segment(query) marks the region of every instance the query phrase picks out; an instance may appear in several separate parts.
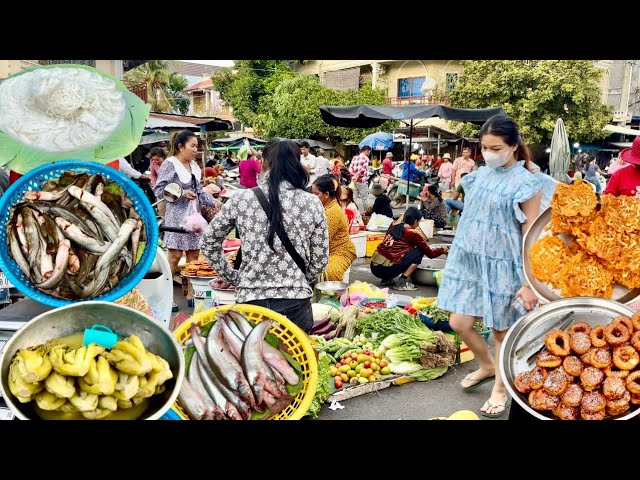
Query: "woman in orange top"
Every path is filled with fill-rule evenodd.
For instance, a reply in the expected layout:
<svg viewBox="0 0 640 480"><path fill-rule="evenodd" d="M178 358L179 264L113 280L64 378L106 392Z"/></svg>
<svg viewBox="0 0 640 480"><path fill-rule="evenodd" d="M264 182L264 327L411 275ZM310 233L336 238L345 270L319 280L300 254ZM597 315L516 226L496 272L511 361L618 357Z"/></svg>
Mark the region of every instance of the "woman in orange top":
<svg viewBox="0 0 640 480"><path fill-rule="evenodd" d="M312 186L312 193L316 195L321 201L324 207L328 226L329 250L329 262L324 273L326 281L342 281L345 273L357 256L355 246L351 240L345 214L336 199L336 192L334 180L331 175L324 175L317 178Z"/></svg>

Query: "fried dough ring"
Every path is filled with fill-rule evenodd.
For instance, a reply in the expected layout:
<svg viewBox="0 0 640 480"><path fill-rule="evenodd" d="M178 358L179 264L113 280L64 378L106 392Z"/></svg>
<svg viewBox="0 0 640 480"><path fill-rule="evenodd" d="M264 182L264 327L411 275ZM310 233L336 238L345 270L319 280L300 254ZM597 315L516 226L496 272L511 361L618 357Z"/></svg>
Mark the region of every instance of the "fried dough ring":
<svg viewBox="0 0 640 480"><path fill-rule="evenodd" d="M622 370L618 369L615 365L612 364L604 370L604 372L607 377L611 376L616 377L623 379L627 377L628 376L630 372L627 370Z"/></svg>
<svg viewBox="0 0 640 480"><path fill-rule="evenodd" d="M583 395L581 402L581 406L582 410L591 413L595 413L599 411L604 410L606 406L606 398L601 393L597 391L587 392Z"/></svg>
<svg viewBox="0 0 640 480"><path fill-rule="evenodd" d="M605 348L596 348L590 351L590 361L592 366L600 369L604 369L610 366L612 361L612 356L609 350Z"/></svg>
<svg viewBox="0 0 640 480"><path fill-rule="evenodd" d="M620 315L612 319L611 323L615 323L619 322L625 325L631 334L634 332L634 326L632 321L629 317L624 315Z"/></svg>
<svg viewBox="0 0 640 480"><path fill-rule="evenodd" d="M633 394L640 395L640 383L637 382L637 379L640 378L640 371L636 371L631 373L626 378L626 385L628 390Z"/></svg>
<svg viewBox="0 0 640 480"><path fill-rule="evenodd" d="M582 398L584 391L579 385L574 383L569 385L561 397L561 402L568 406L576 407L580 406Z"/></svg>
<svg viewBox="0 0 640 480"><path fill-rule="evenodd" d="M640 330L640 312L636 312L631 318L632 323L635 330Z"/></svg>
<svg viewBox="0 0 640 480"><path fill-rule="evenodd" d="M591 391L597 389L603 381L605 376L603 372L599 369L595 367L591 366L584 369L580 375L580 379L583 387L585 391Z"/></svg>
<svg viewBox="0 0 640 480"><path fill-rule="evenodd" d="M588 412L583 409L581 409L580 417L584 420L604 420L606 416L605 410L604 409L597 412L593 413Z"/></svg>
<svg viewBox="0 0 640 480"><path fill-rule="evenodd" d="M623 345L614 349L613 354L613 362L615 366L622 370L626 370L631 371L637 366L640 361L640 357L638 353L632 346L628 345Z"/></svg>
<svg viewBox="0 0 640 480"><path fill-rule="evenodd" d="M589 335L592 345L599 348L607 346L607 342L604 335L604 328L602 325L598 325L592 328Z"/></svg>
<svg viewBox="0 0 640 480"><path fill-rule="evenodd" d="M560 403L560 397L550 395L542 389L533 391L530 395L534 394L534 403L531 405L534 409L542 411L545 410L549 410L553 411Z"/></svg>
<svg viewBox="0 0 640 480"><path fill-rule="evenodd" d="M537 366L532 369L528 378L528 384L532 390L537 390L542 388L545 379L548 373L546 369L542 367Z"/></svg>
<svg viewBox="0 0 640 480"><path fill-rule="evenodd" d="M581 355L588 352L592 345L590 337L588 333L583 331L577 331L569 334L569 341L571 349L578 354Z"/></svg>
<svg viewBox="0 0 640 480"><path fill-rule="evenodd" d="M571 355L564 358L563 363L563 367L566 373L574 377L579 376L584 368L583 362L576 356Z"/></svg>
<svg viewBox="0 0 640 480"><path fill-rule="evenodd" d="M587 334L589 334L592 328L588 323L584 322L579 322L572 325L568 328L567 333L570 335L577 332L583 332Z"/></svg>
<svg viewBox="0 0 640 480"><path fill-rule="evenodd" d="M568 356L570 354L570 350L569 335L565 332L561 330L557 329L548 333L545 337L545 344L548 350L554 355L562 357Z"/></svg>
<svg viewBox="0 0 640 480"><path fill-rule="evenodd" d="M553 412L555 416L562 420L578 420L580 415L579 412L580 412L579 408L560 403L557 407Z"/></svg>
<svg viewBox="0 0 640 480"><path fill-rule="evenodd" d="M631 394L631 398L630 403L631 403L635 405L640 405L640 394Z"/></svg>
<svg viewBox="0 0 640 480"><path fill-rule="evenodd" d="M624 385L624 391L622 395L617 399L607 399L607 408L611 408L616 409L623 407L625 404L628 405L631 399L631 395Z"/></svg>
<svg viewBox="0 0 640 480"><path fill-rule="evenodd" d="M631 345L638 351L640 351L640 331L635 331L632 336L631 339Z"/></svg>
<svg viewBox="0 0 640 480"><path fill-rule="evenodd" d="M612 401L618 400L624 396L625 392L628 393L625 381L621 378L612 376L605 379L603 385L603 394L607 399L608 405Z"/></svg>
<svg viewBox="0 0 640 480"><path fill-rule="evenodd" d="M605 339L609 345L613 347L617 347L629 341L631 337L631 333L627 327L623 323L617 322L619 323L611 323L605 326Z"/></svg>
<svg viewBox="0 0 640 480"><path fill-rule="evenodd" d="M589 351L582 355L580 357L581 362L586 366L591 366L590 355L592 350L595 350L595 347L592 347Z"/></svg>
<svg viewBox="0 0 640 480"><path fill-rule="evenodd" d="M536 365L546 368L554 368L558 367L562 364L563 360L562 358L553 354L548 351L542 351L538 356L536 360Z"/></svg>
<svg viewBox="0 0 640 480"><path fill-rule="evenodd" d="M516 388L520 393L527 394L531 392L532 390L529 384L528 380L531 372L529 371L525 371L517 375L514 382Z"/></svg>
<svg viewBox="0 0 640 480"><path fill-rule="evenodd" d="M544 390L550 395L555 396L559 396L563 394L566 390L570 382L570 378L564 370L560 368L556 368L558 369L553 370L547 375L543 384Z"/></svg>

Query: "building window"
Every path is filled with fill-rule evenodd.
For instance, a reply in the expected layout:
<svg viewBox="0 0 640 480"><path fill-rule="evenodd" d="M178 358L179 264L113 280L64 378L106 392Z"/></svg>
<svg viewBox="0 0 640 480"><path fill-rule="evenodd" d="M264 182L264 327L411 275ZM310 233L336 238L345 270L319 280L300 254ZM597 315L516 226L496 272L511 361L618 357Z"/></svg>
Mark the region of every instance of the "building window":
<svg viewBox="0 0 640 480"><path fill-rule="evenodd" d="M398 97L423 97L424 95L421 90L422 85L425 81L425 77L414 77L410 78L406 78L398 79Z"/></svg>
<svg viewBox="0 0 640 480"><path fill-rule="evenodd" d="M450 92L454 90L458 80L458 73L446 73L446 88L448 92Z"/></svg>

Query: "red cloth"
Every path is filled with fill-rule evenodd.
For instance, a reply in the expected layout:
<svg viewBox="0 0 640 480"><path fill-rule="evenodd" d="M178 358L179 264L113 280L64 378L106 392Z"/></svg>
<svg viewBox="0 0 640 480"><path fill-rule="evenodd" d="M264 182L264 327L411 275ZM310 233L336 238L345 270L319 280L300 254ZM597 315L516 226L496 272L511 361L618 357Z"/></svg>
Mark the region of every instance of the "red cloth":
<svg viewBox="0 0 640 480"><path fill-rule="evenodd" d="M240 177L239 184L247 188L253 188L258 186L257 177L260 171L260 166L256 160L251 158L246 160L240 161L238 169L239 169Z"/></svg>
<svg viewBox="0 0 640 480"><path fill-rule="evenodd" d="M400 264L406 253L415 247L419 248L430 258L435 258L445 253L445 248L430 248L428 244L423 237L415 230L405 224L403 236L400 240L396 240L390 235L388 230L386 235L382 242L377 249L380 254L395 264ZM395 225L391 224L390 229Z"/></svg>
<svg viewBox="0 0 640 480"><path fill-rule="evenodd" d="M433 168L433 170L437 172L441 165L442 165L443 161L441 158L437 158L439 159L436 159L432 166Z"/></svg>
<svg viewBox="0 0 640 480"><path fill-rule="evenodd" d="M218 170L213 167L205 167L204 171L205 175L203 176L208 177L214 177L214 178L218 176Z"/></svg>
<svg viewBox="0 0 640 480"><path fill-rule="evenodd" d="M615 196L625 195L628 196L636 196L640 197L640 170L637 170L633 165L629 165L614 172L609 180L605 189L604 194L611 194Z"/></svg>
<svg viewBox="0 0 640 480"><path fill-rule="evenodd" d="M391 175L394 167L393 161L388 157L386 157L382 162L382 173L384 174Z"/></svg>

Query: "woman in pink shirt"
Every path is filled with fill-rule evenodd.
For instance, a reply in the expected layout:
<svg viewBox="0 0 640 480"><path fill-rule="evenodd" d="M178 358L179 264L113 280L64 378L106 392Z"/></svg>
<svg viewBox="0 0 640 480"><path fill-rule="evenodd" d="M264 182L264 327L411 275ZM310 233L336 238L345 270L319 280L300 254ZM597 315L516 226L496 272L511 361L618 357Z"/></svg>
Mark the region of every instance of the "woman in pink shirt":
<svg viewBox="0 0 640 480"><path fill-rule="evenodd" d="M161 147L155 147L150 150L150 183L152 188L155 188L158 176L158 172L162 164L166 157L166 153Z"/></svg>
<svg viewBox="0 0 640 480"><path fill-rule="evenodd" d="M240 176L239 184L247 188L253 188L258 186L257 178L260 171L260 166L258 162L253 155L245 160L241 160L238 167Z"/></svg>
<svg viewBox="0 0 640 480"><path fill-rule="evenodd" d="M631 148L625 149L620 152L620 158L630 165L628 165L616 171L610 178L604 191L604 194L610 194L616 196L622 195L640 197L640 137L636 137Z"/></svg>
<svg viewBox="0 0 640 480"><path fill-rule="evenodd" d="M452 179L453 170L453 166L450 161L450 156L448 153L443 156L443 162L440 167L438 171L438 176L441 184L441 190L445 191L449 189Z"/></svg>

